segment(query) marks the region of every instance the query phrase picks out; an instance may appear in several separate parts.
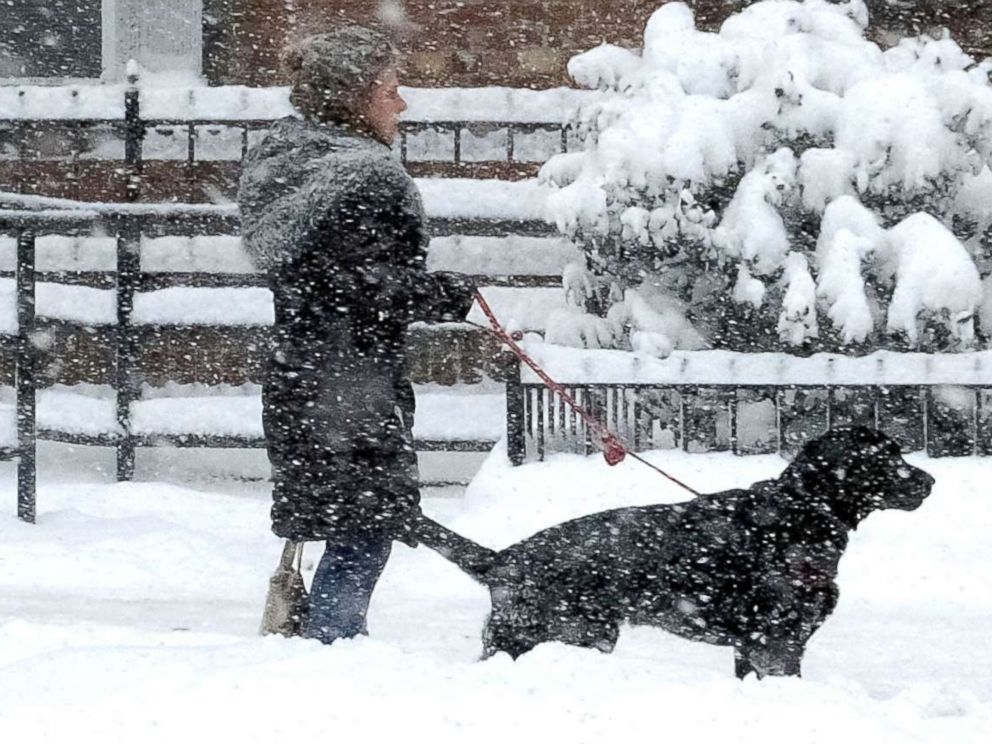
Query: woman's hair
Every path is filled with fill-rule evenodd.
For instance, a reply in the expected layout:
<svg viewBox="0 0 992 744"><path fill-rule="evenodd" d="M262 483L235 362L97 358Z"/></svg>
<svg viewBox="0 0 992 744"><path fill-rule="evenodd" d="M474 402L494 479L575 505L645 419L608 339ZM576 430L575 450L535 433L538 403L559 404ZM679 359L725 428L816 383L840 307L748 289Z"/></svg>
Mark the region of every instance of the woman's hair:
<svg viewBox="0 0 992 744"><path fill-rule="evenodd" d="M397 51L386 36L362 26L350 25L339 27L330 32L305 37L287 46L282 53L283 66L289 77L291 89L290 101L306 118L324 122L355 124L360 122L368 94L378 78L383 72L397 63Z"/></svg>

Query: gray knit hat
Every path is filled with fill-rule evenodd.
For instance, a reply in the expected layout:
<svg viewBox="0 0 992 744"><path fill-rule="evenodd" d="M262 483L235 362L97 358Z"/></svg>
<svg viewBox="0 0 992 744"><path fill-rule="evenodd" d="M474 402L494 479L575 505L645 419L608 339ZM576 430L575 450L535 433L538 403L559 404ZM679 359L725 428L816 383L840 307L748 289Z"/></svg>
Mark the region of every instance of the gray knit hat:
<svg viewBox="0 0 992 744"><path fill-rule="evenodd" d="M349 122L353 120L366 92L370 89L380 74L397 62L397 52L387 37L373 30L357 25L347 25L329 32L307 37L287 47L283 53L283 63L290 77L292 103L306 117L329 122Z"/></svg>

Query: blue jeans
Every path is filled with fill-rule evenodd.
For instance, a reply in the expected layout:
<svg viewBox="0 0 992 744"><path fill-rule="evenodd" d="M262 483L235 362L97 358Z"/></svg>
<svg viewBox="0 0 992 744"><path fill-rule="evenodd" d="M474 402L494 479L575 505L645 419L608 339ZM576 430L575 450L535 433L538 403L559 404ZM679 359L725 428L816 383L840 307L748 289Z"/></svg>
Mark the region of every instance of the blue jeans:
<svg viewBox="0 0 992 744"><path fill-rule="evenodd" d="M392 540L382 537L358 539L352 543L328 542L314 576L310 592L309 610L303 630L303 637L317 639L328 645L340 638L348 638L367 632L366 615L373 590L384 569L391 550Z"/></svg>

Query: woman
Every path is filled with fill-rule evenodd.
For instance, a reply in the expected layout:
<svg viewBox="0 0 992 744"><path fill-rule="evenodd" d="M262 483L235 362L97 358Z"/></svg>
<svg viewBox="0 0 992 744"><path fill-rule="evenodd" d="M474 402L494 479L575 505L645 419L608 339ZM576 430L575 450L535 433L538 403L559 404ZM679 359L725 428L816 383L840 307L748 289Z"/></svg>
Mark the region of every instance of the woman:
<svg viewBox="0 0 992 744"><path fill-rule="evenodd" d="M246 158L239 192L245 247L268 276L275 303L275 348L263 388L264 424L274 475L272 521L275 534L294 541L325 540L327 546L313 580L304 635L327 643L365 631L365 617L371 594L388 558L393 538L415 545L409 529L419 510L417 466L411 435L414 407L413 389L406 378L405 347L407 325L412 322L462 320L470 307L475 288L458 275L427 273L425 266L425 221L419 192L389 147L398 131L398 115L407 107L397 91L396 53L385 37L365 28L350 26L303 40L284 55L291 78L291 100L302 116L279 120Z"/></svg>

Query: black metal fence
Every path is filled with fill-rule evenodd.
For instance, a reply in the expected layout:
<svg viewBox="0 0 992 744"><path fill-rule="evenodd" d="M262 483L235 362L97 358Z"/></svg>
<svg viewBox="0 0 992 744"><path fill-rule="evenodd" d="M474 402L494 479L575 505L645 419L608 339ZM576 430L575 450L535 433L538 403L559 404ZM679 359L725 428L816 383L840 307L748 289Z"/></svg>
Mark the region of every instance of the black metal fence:
<svg viewBox="0 0 992 744"><path fill-rule="evenodd" d="M133 205L92 205L74 210L0 210L0 235L17 237L17 265L14 272L0 272L0 277L16 278L17 331L3 336L5 348L15 352L18 443L0 456L20 457L19 515L28 522L34 519L35 438L78 444L115 447L117 479L128 480L134 476L135 448L157 446L217 448L265 447L263 438L228 434L138 434L132 429L133 405L140 399L143 380L139 363L145 339L165 331L193 331L181 323L173 327L135 322L135 299L140 293L173 287L249 288L263 285L261 275L190 272L144 272L141 263L141 239L168 236L237 236L239 221L236 210L220 207ZM53 324L65 324L35 312L35 287L38 282L115 288L116 322L109 331L114 347L113 385L116 396L116 432L83 434L55 429L38 429L35 411L35 394L43 382L37 368L46 329ZM113 236L116 242L116 268L112 271L73 271L41 272L34 269L36 241L42 235L87 236L96 235ZM428 221L433 236L450 234L494 236L523 233L538 235L550 233L551 225L535 222L437 219ZM422 440L416 443L420 451L487 451L495 441ZM257 354L266 352L268 325L261 322L251 329Z"/></svg>
<svg viewBox="0 0 992 744"><path fill-rule="evenodd" d="M892 436L906 452L925 451L930 457L992 455L992 368L987 382L980 384L927 383L858 385L796 384L784 379L773 385L693 384L687 379L685 384L565 384L565 391L634 450L679 449L689 452L730 452L738 454L792 453L833 426L860 425L876 428ZM585 424L559 396L539 383L509 383L507 388L509 457L516 464L562 452L589 454L598 448Z"/></svg>
<svg viewBox="0 0 992 744"><path fill-rule="evenodd" d="M127 201L137 201L141 196L144 166L152 160L178 161L188 166L219 161L241 162L257 134L289 111L280 109L260 118L229 118L221 116L147 117L143 114L142 93L133 77L124 91L122 116L115 118L79 117L17 119L0 117L0 150L4 159L21 162L47 160L79 162L98 160L121 160ZM492 161L536 167L554 154L572 148L572 127L561 122L433 119L401 122L397 148L404 164L429 162L461 167ZM73 94L86 95L85 89Z"/></svg>
<svg viewBox="0 0 992 744"><path fill-rule="evenodd" d="M15 271L5 273L16 281L16 326L0 334L3 350L14 355L17 426L16 443L0 451L5 458L18 457L18 515L29 522L35 518L36 439L115 447L119 480L133 478L136 447L151 446L241 448L265 446L261 436L193 433L141 434L133 430L134 404L140 399L142 379L138 364L146 334L163 332L164 326L135 322L135 299L140 293L171 286L249 287L261 284L258 275L146 272L141 265L141 239L173 235L237 235L237 211L217 207L133 205L94 206L88 210L0 210L0 235L16 236L17 256ZM992 381L970 379L904 380L899 384L792 384L786 376L768 384L694 384L692 378L665 384L570 383L565 389L637 450L678 447L688 451L729 451L739 454L791 451L833 425L852 423L871 425L891 433L907 451L924 450L934 456L992 454ZM115 287L116 322L113 327L116 432L89 434L38 428L35 399L43 381L38 362L45 352L48 319L36 310L36 284L40 281ZM560 451L589 452L594 446L584 425L551 391L524 379L517 368L509 373L506 387L508 451L514 463ZM116 239L116 268L112 271L41 272L34 270L37 237L52 234L65 236L108 235ZM430 223L434 233L502 234L517 230L548 231L549 225L443 220ZM486 451L494 441L445 441L418 441L419 450ZM258 354L264 353L268 329L262 323L255 328Z"/></svg>

